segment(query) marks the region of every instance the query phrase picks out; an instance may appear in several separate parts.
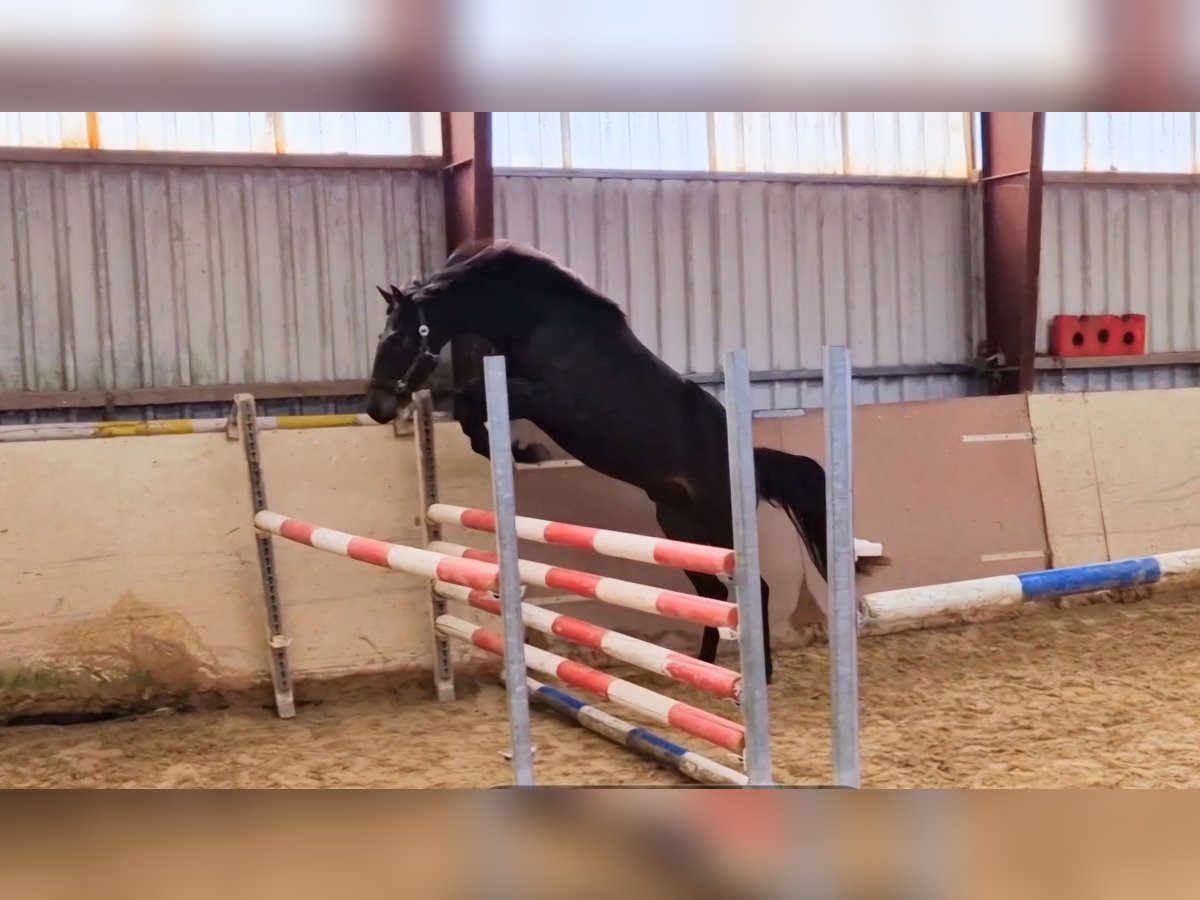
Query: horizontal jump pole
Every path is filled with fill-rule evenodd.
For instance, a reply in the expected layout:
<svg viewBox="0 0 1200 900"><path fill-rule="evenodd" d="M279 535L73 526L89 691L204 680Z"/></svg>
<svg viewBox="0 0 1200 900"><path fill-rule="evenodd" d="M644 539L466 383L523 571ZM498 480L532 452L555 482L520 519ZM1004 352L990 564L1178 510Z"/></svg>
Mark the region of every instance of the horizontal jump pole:
<svg viewBox="0 0 1200 900"><path fill-rule="evenodd" d="M498 590L499 570L497 565L363 537L314 525L307 522L264 510L254 516L255 527L262 531L320 550L404 573L485 590Z"/></svg>
<svg viewBox="0 0 1200 900"><path fill-rule="evenodd" d="M736 629L738 620L738 607L732 603L640 584L526 560L519 560L519 573L523 584L558 589L581 596L661 616L685 620L712 627ZM496 563L498 557L492 552L443 541L435 541L428 545L432 551L477 562Z"/></svg>
<svg viewBox="0 0 1200 900"><path fill-rule="evenodd" d="M875 558L883 556L883 547L881 543L873 542L855 538L854 541L854 550L856 558Z"/></svg>
<svg viewBox="0 0 1200 900"><path fill-rule="evenodd" d="M608 556L715 575L732 575L735 567L735 554L733 550L636 534L563 523L518 515L516 521L518 538L546 544L564 546ZM496 533L496 514L489 510L433 503L428 510L429 521L445 525L455 525L474 530Z"/></svg>
<svg viewBox="0 0 1200 900"><path fill-rule="evenodd" d="M543 674L558 678L568 684L636 711L654 720L739 754L745 750L745 730L740 724L561 656L530 645L525 645L526 667ZM504 657L503 635L463 619L448 615L440 615L434 620L439 633L462 640L491 653Z"/></svg>
<svg viewBox="0 0 1200 900"><path fill-rule="evenodd" d="M523 621L527 627L602 652L618 660L691 685L725 699L740 701L742 677L740 673L690 657L591 623L525 602L522 606ZM433 587L442 599L464 602L474 608L497 615L502 615L501 600L490 592L437 581Z"/></svg>
<svg viewBox="0 0 1200 900"><path fill-rule="evenodd" d="M564 546L609 556L715 575L733 575L736 564L736 553L730 549L563 523L523 516L516 516L518 538L546 544ZM456 525L473 530L495 533L496 514L489 510L433 503L426 514L429 521L439 524ZM883 556L882 544L855 538L855 553L858 558Z"/></svg>
<svg viewBox="0 0 1200 900"><path fill-rule="evenodd" d="M916 621L939 616L991 610L1078 594L1130 589L1145 585L1167 586L1185 580L1185 576L1200 577L1200 550L1187 550L1131 559L992 577L868 594L862 600L864 622L890 623Z"/></svg>
<svg viewBox="0 0 1200 900"><path fill-rule="evenodd" d="M621 746L702 784L746 786L749 779L745 774L666 739L650 730L637 726L583 701L565 691L528 677L529 696L532 701Z"/></svg>
<svg viewBox="0 0 1200 900"><path fill-rule="evenodd" d="M224 433L229 424L225 417L195 419L131 420L77 423L48 423L0 426L0 443L192 434ZM290 430L358 426L381 427L365 414L326 414L322 415L262 416L255 418L258 431Z"/></svg>

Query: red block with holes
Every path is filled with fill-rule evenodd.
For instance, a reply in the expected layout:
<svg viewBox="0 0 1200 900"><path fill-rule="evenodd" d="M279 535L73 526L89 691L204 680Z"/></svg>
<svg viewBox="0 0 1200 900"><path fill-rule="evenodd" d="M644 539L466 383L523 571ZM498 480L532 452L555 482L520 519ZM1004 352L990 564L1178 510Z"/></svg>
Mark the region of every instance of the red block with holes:
<svg viewBox="0 0 1200 900"><path fill-rule="evenodd" d="M1106 315L1054 316L1051 323L1050 350L1052 356L1066 357L1137 356L1145 353L1146 318L1143 314Z"/></svg>

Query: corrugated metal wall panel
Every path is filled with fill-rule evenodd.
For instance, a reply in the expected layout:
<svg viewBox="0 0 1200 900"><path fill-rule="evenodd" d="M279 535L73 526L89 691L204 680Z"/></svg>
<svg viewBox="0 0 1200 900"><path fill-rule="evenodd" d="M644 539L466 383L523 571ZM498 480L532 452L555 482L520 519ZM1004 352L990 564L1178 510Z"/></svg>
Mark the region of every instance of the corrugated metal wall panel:
<svg viewBox="0 0 1200 900"><path fill-rule="evenodd" d="M1190 173L1200 171L1200 123L1195 112L1046 112L1044 168L1049 171Z"/></svg>
<svg viewBox="0 0 1200 900"><path fill-rule="evenodd" d="M364 377L368 371L380 323L375 283L401 282L444 260L443 195L437 174L378 170L288 170L150 166L88 167L30 164L0 167L0 245L15 252L0 253L0 320L20 326L0 329L0 390L87 390Z"/></svg>
<svg viewBox="0 0 1200 900"><path fill-rule="evenodd" d="M1048 324L1055 314L1144 312L1148 317L1147 352L1193 351L1200 349L1200 205L1200 189L1184 186L1075 185L1047 184L1043 196L1043 228L1037 349L1044 353L1048 348Z"/></svg>
<svg viewBox="0 0 1200 900"><path fill-rule="evenodd" d="M856 404L865 404L937 400L986 395L986 383L979 379L960 375L932 375L928 376L878 377L853 379L853 399ZM752 387L753 409L760 410L817 409L824 405L823 385L819 379L802 381L782 379L769 384L755 383ZM724 402L724 392L722 386L705 384L703 388Z"/></svg>
<svg viewBox="0 0 1200 900"><path fill-rule="evenodd" d="M820 369L824 343L849 343L856 366L969 362L972 357L968 205L966 187L808 184L791 182L499 175L496 180L497 233L548 252L622 305L637 335L676 370L694 375L719 372L723 351L745 345L754 370ZM872 386L872 400L916 399L964 390L957 376L923 376ZM785 384L758 387L760 406L778 408L802 405L820 385Z"/></svg>
<svg viewBox="0 0 1200 900"><path fill-rule="evenodd" d="M971 113L961 112L498 112L492 114L495 134L493 158L496 167L732 172L966 178L971 166Z"/></svg>
<svg viewBox="0 0 1200 900"><path fill-rule="evenodd" d="M1175 366L1131 367L1084 370L1067 370L1060 372L1041 371L1037 375L1035 390L1046 393L1070 393L1092 391L1169 389L1174 388L1190 388L1200 386L1200 367L1185 365Z"/></svg>

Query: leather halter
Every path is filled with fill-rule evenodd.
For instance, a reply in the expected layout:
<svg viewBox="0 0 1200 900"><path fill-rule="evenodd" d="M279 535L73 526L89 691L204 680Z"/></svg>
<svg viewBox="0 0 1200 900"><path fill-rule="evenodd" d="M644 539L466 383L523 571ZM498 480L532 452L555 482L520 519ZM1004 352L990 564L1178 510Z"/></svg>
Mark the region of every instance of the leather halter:
<svg viewBox="0 0 1200 900"><path fill-rule="evenodd" d="M416 381L424 381L435 369L438 363L438 356L430 351L428 338L431 331L425 321L424 311L420 303L415 303L419 324L418 333L420 337L419 351L402 377L397 381L384 380L371 377L368 381L368 388L375 390L392 390L398 397L409 392L409 385Z"/></svg>

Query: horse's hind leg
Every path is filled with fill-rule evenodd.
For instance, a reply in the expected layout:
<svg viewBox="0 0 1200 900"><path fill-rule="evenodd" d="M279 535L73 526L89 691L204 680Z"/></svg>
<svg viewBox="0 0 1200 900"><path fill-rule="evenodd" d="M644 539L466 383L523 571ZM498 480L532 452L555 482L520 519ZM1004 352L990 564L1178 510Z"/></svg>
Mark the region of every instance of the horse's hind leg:
<svg viewBox="0 0 1200 900"><path fill-rule="evenodd" d="M665 536L669 539L720 546L722 542L707 535L690 511L669 504L659 503L656 507L657 520ZM697 595L724 601L729 601L729 592L720 579L714 575L684 571ZM760 579L762 598L763 637L766 666L766 681L771 684L773 676L773 667L768 616L769 602L769 590L765 580ZM720 636L716 628L704 627L698 659L710 663L715 662Z"/></svg>
<svg viewBox="0 0 1200 900"><path fill-rule="evenodd" d="M766 671L766 680L769 685L773 679L773 664L768 613L769 607L769 588L765 580L760 578L761 592L762 626ZM699 595L721 600L729 600L729 595L723 583L715 576L690 572L685 572ZM706 662L715 662L720 634L716 628L704 627L700 652L698 658Z"/></svg>

